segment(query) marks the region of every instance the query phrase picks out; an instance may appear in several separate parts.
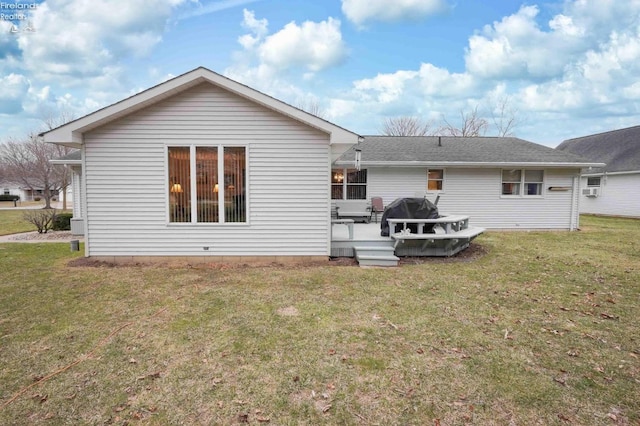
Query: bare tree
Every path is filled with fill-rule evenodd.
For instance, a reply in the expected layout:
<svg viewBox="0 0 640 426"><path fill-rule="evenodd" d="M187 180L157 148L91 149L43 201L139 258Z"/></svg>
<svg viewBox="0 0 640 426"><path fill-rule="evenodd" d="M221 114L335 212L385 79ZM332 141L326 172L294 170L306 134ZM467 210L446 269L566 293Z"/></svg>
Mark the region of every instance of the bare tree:
<svg viewBox="0 0 640 426"><path fill-rule="evenodd" d="M70 148L46 143L35 134L31 134L24 140L10 139L0 146L0 161L3 165L5 178L21 184L26 188L42 190L46 209L51 208L51 200L54 195L68 184L68 169L52 165L49 160L68 154L71 150Z"/></svg>
<svg viewBox="0 0 640 426"><path fill-rule="evenodd" d="M53 228L57 217L57 213L55 209L50 209L46 210L26 210L23 215L23 220L32 224L36 226L38 233L46 233Z"/></svg>
<svg viewBox="0 0 640 426"><path fill-rule="evenodd" d="M324 119L326 118L326 113L321 106L317 99L313 98L307 98L305 99L300 99L295 102L295 107L318 117Z"/></svg>
<svg viewBox="0 0 640 426"><path fill-rule="evenodd" d="M489 108L491 112L491 117L495 127L498 137L514 136L514 129L521 124L522 121L519 115L519 111L512 106L511 98L507 95L506 95L494 100L489 100Z"/></svg>
<svg viewBox="0 0 640 426"><path fill-rule="evenodd" d="M48 130L54 129L69 122L74 120L75 117L73 112L67 109L51 110L53 109L41 109L40 111L42 120ZM70 172L67 165L56 165L61 178L60 188L62 192L62 209L67 210L67 188L70 184ZM56 145L56 149L60 154L55 158L68 154L71 150L68 148Z"/></svg>
<svg viewBox="0 0 640 426"><path fill-rule="evenodd" d="M460 114L461 119L459 128L451 123L443 116L443 124L437 133L446 136L476 137L485 135L489 125L489 123L485 118L481 117L478 111L478 105L470 111L461 111Z"/></svg>
<svg viewBox="0 0 640 426"><path fill-rule="evenodd" d="M75 116L73 112L67 109L59 109L59 110L48 108L39 108L40 118L44 124L47 130L51 130L56 128L69 122L74 120Z"/></svg>
<svg viewBox="0 0 640 426"><path fill-rule="evenodd" d="M435 133L431 130L431 124L422 121L419 117L411 116L399 116L401 117L386 118L383 123L382 134L389 136L430 136Z"/></svg>

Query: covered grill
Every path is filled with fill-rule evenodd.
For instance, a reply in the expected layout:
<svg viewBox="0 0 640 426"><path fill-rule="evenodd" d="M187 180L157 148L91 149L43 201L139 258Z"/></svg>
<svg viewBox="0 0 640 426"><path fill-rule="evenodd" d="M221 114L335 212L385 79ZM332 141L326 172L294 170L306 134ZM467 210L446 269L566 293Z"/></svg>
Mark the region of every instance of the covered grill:
<svg viewBox="0 0 640 426"><path fill-rule="evenodd" d="M435 219L439 218L438 209L436 205L425 198L400 198L395 200L386 207L381 222L381 236L390 236L389 224L387 219L397 218L414 219ZM408 227L412 233L418 233L417 224L409 224ZM434 224L426 224L424 231L426 233L432 233ZM397 232L399 230L391 230L391 233Z"/></svg>

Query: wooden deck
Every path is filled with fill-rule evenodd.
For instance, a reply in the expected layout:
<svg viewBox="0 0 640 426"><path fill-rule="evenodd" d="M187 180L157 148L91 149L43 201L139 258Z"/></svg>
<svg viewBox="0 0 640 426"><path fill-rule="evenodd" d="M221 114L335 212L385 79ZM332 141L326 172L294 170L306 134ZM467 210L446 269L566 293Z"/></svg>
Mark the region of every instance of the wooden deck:
<svg viewBox="0 0 640 426"><path fill-rule="evenodd" d="M358 223L348 224L336 223L332 225L331 257L355 257L354 247L391 247L395 249L396 256L451 256L467 248L472 240L483 232L483 228L469 227L469 216L453 215L436 219L393 219L389 221L392 225L399 224L398 231L393 233L388 237L380 235L381 228L379 223ZM428 223L437 225L436 233L422 233ZM417 223L419 233L410 233L406 228L408 223ZM349 227L352 227L352 238L350 238Z"/></svg>
<svg viewBox="0 0 640 426"><path fill-rule="evenodd" d="M354 247L382 247L386 246L393 247L394 241L389 237L382 237L380 234L380 223L356 223L352 224L353 230L353 239L349 239L349 233L348 226L336 223L332 225L331 257L355 257Z"/></svg>

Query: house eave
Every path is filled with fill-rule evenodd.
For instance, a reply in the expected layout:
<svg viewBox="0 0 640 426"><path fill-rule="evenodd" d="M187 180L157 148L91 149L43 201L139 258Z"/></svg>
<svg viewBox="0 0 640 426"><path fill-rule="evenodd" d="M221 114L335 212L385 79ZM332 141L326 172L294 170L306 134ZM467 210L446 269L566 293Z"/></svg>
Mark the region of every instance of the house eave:
<svg viewBox="0 0 640 426"><path fill-rule="evenodd" d="M82 160L65 160L57 159L53 159L48 161L52 164L63 165L82 165Z"/></svg>
<svg viewBox="0 0 640 426"><path fill-rule="evenodd" d="M82 144L83 134L93 129L140 110L202 83L210 83L289 117L328 134L330 138L330 143L344 143L353 144L357 143L360 136L341 127L294 107L256 90L202 67L194 70L157 85L123 100L89 114L83 117L41 134L46 142L54 143L78 148Z"/></svg>
<svg viewBox="0 0 640 426"><path fill-rule="evenodd" d="M607 176L618 175L640 174L640 170L636 170L632 171L625 171L609 172L605 171L586 173L581 174L586 177L591 177L607 175Z"/></svg>
<svg viewBox="0 0 640 426"><path fill-rule="evenodd" d="M458 162L452 161L361 161L361 167L449 167L472 168L497 168L514 167L531 168L535 167L552 168L575 168L598 167L604 167L605 163L584 163L562 162L476 162L462 161ZM333 163L338 166L351 166L355 163L351 161L340 160Z"/></svg>

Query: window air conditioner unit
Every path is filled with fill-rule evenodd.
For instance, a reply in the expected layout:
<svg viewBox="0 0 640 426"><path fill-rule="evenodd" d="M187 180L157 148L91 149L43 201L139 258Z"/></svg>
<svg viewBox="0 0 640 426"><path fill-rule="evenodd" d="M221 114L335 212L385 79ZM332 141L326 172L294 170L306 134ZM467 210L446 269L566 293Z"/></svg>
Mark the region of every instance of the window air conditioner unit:
<svg viewBox="0 0 640 426"><path fill-rule="evenodd" d="M591 187L583 189L583 195L587 196L588 197L598 197L600 189L599 187Z"/></svg>

